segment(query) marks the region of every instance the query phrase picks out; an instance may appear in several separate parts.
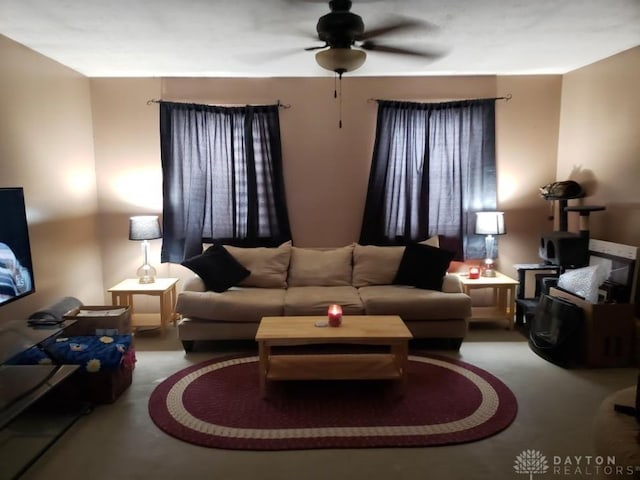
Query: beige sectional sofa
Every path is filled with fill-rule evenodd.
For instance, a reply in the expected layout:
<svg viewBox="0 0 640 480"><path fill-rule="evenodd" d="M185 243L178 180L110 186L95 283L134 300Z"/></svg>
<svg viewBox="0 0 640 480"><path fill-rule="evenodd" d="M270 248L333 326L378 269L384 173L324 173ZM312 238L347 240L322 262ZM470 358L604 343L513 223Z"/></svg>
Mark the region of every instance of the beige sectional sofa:
<svg viewBox="0 0 640 480"><path fill-rule="evenodd" d="M326 315L328 306L335 303L342 306L343 314L399 315L405 322L415 338L431 338L448 339L453 349L459 347L467 331L471 308L470 298L464 294L457 276L449 274L443 276L441 291L421 288L393 283L406 247L383 247L354 244L339 248L323 249L294 247L288 242L276 248L243 248L226 246L225 250L251 273L236 285L222 292L208 291L203 280L197 275L187 281L178 296L176 310L182 317L178 325L178 335L186 351L191 351L195 341L212 340L253 339L262 316ZM426 243L438 243L436 237Z"/></svg>

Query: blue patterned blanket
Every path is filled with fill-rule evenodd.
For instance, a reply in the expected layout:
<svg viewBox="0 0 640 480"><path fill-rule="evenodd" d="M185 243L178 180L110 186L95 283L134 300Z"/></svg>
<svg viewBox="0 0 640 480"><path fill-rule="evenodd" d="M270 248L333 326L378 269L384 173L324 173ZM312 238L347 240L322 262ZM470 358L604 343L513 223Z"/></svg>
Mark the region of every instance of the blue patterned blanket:
<svg viewBox="0 0 640 480"><path fill-rule="evenodd" d="M9 363L18 365L39 364L69 364L80 365L82 370L89 372L116 370L125 362L135 361L131 355L125 355L131 349L132 335L105 335L103 336L85 336L65 337L61 336L51 340L41 346L32 347L13 358Z"/></svg>

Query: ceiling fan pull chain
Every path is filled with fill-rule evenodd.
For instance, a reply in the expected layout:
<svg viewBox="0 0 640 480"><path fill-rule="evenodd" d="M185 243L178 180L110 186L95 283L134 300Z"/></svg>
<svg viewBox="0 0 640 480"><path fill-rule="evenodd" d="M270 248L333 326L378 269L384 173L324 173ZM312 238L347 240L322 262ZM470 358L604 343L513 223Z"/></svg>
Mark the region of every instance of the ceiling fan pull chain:
<svg viewBox="0 0 640 480"><path fill-rule="evenodd" d="M340 73L338 82L339 82L339 127L341 130L342 126L342 73Z"/></svg>

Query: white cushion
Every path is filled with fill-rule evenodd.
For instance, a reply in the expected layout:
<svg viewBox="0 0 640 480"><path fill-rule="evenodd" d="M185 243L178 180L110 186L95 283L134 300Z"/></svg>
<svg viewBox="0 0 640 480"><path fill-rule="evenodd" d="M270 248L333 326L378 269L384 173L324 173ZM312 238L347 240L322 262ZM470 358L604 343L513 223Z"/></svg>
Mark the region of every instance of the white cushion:
<svg viewBox="0 0 640 480"><path fill-rule="evenodd" d="M222 293L210 292L183 291L178 296L176 307L176 311L184 317L231 322L259 322L263 316L282 316L283 312L285 289L254 288L248 287L233 287Z"/></svg>
<svg viewBox="0 0 640 480"><path fill-rule="evenodd" d="M292 247L288 281L288 286L351 286L352 270L352 256L354 244L343 247L331 249L320 249Z"/></svg>
<svg viewBox="0 0 640 480"><path fill-rule="evenodd" d="M376 285L391 285L396 274L405 249L405 246L384 246L362 245L356 244L353 253L353 270L352 285L358 287ZM439 240L438 236L434 236L420 243L438 248L439 246Z"/></svg>
<svg viewBox="0 0 640 480"><path fill-rule="evenodd" d="M404 321L415 320L442 319L465 319L471 317L471 302L469 297L462 293L448 293L432 290L428 290L402 285L386 285L382 286L368 286L357 289L364 305L366 314L373 315L399 315Z"/></svg>
<svg viewBox="0 0 640 480"><path fill-rule="evenodd" d="M286 292L285 297L284 314L289 316L296 315L327 315L329 305L334 304L339 304L342 308L344 315L364 314L364 308L357 291L354 287L348 286L325 287L303 286L301 287L289 287Z"/></svg>
<svg viewBox="0 0 640 480"><path fill-rule="evenodd" d="M260 247L244 248L224 245L224 248L243 266L252 273L238 285L246 287L279 288L287 288L287 274L291 253L291 240L275 248Z"/></svg>

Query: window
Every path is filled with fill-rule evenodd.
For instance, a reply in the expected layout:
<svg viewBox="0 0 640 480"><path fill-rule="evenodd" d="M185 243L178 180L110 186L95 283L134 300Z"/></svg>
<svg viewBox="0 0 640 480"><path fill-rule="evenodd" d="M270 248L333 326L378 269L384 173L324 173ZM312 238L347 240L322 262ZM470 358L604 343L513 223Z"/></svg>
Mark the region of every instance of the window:
<svg viewBox="0 0 640 480"><path fill-rule="evenodd" d="M283 178L278 109L277 105L264 106L226 107L160 102L160 128L163 181L163 241L161 258L163 262L179 262L202 252L202 242L211 242L250 246L265 245L276 245L291 238L286 207Z"/></svg>
<svg viewBox="0 0 640 480"><path fill-rule="evenodd" d="M456 259L481 258L484 254L483 238L473 235L476 210L495 210L497 201L497 188L495 158L495 99L436 103L422 103L379 101L376 137L360 241L365 244L405 244L439 234L442 247L456 252Z"/></svg>

